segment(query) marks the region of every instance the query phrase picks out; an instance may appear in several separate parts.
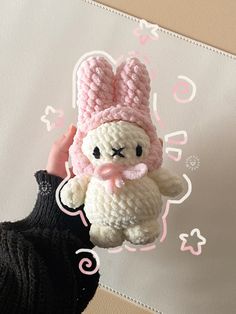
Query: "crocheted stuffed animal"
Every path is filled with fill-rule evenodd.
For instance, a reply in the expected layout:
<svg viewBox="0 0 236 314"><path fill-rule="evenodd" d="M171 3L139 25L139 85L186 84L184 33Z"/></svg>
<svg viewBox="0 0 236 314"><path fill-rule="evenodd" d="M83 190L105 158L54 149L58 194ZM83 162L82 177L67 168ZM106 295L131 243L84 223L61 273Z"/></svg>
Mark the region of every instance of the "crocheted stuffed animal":
<svg viewBox="0 0 236 314"><path fill-rule="evenodd" d="M91 57L82 62L77 72L77 91L78 119L77 132L69 151L75 177L71 178L63 187L60 194L62 202L70 208L77 208L83 204L86 215L91 223L90 234L90 240L97 246L106 248L119 246L126 240L136 245L151 243L158 237L160 230L157 220L161 210L162 204L161 194L172 197L176 196L182 192L182 182L180 178L161 167L162 161L162 145L157 135L155 127L151 120L149 105L150 79L146 67L136 58L129 58L118 66L115 75L110 63L103 57Z"/></svg>

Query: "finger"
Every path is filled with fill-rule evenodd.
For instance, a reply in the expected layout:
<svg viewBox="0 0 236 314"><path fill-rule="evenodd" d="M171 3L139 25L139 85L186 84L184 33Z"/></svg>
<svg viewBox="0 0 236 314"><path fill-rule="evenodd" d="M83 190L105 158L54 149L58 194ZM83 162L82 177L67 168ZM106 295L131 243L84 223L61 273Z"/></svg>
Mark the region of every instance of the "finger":
<svg viewBox="0 0 236 314"><path fill-rule="evenodd" d="M64 135L61 141L60 146L61 150L64 150L62 151L66 152L68 151L70 146L72 145L74 136L75 136L77 130L75 126L74 125L70 125L70 126L67 131Z"/></svg>

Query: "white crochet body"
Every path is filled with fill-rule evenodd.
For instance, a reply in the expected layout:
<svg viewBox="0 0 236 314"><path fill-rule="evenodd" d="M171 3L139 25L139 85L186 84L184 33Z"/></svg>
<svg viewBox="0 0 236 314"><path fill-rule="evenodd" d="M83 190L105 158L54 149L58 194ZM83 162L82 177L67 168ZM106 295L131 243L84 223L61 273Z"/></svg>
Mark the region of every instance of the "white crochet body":
<svg viewBox="0 0 236 314"><path fill-rule="evenodd" d="M148 220L157 219L161 209L162 204L161 195L157 185L152 179L146 175L140 179L132 180L127 180L124 186L117 191L117 193L109 193L106 189L106 182L94 177L92 177L88 185L85 200L85 205L84 209L88 218L91 223L113 227L119 229L126 228L133 225L139 224Z"/></svg>
<svg viewBox="0 0 236 314"><path fill-rule="evenodd" d="M161 195L175 196L181 193L182 189L181 181L179 177L173 175L165 169L160 168L146 174L138 179L126 179L125 184L114 192L110 192L107 188L108 181L94 175L90 177L82 175L78 177L71 178L61 191L61 199L64 204L72 208L76 208L84 204L84 210L88 219L91 223L90 234L90 240L96 245L100 247L115 247L121 245L125 239L134 244L145 244L153 242L158 236L160 232L158 220L162 205ZM131 167L140 163L144 163L149 153L150 145L150 141L148 136L144 130L133 123L121 121L116 121L105 123L94 129L88 132L87 136L83 140L82 150L84 154L95 168L108 163Z"/></svg>

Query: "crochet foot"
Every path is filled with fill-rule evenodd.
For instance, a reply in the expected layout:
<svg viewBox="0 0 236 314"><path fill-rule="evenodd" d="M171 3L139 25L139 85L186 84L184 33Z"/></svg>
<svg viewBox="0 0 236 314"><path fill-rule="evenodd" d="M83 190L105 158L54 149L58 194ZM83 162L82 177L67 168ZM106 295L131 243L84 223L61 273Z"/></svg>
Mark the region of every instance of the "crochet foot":
<svg viewBox="0 0 236 314"><path fill-rule="evenodd" d="M90 241L96 246L104 248L109 248L116 247L122 245L122 244L124 240L124 236L122 230L116 229L113 228L109 226L105 226L96 224L92 224L90 228Z"/></svg>
<svg viewBox="0 0 236 314"><path fill-rule="evenodd" d="M150 243L154 242L157 237L159 236L160 231L159 222L155 220L150 220L152 221L147 221L135 226L131 227L128 228L124 230L124 233L126 240L136 245L141 245Z"/></svg>

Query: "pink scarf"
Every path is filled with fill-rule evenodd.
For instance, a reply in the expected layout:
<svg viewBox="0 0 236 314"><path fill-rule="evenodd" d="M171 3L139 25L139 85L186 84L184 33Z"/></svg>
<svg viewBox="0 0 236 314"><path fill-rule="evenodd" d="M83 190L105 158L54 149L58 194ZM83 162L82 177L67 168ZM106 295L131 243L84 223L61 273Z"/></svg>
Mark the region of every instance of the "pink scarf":
<svg viewBox="0 0 236 314"><path fill-rule="evenodd" d="M95 169L95 173L94 174L100 179L109 181L107 186L108 192L113 193L115 192L117 188L120 188L125 185L125 179L133 180L138 179L142 177L147 173L148 169L147 165L144 163L140 163L134 166L127 166L119 164L108 163L100 166Z"/></svg>

